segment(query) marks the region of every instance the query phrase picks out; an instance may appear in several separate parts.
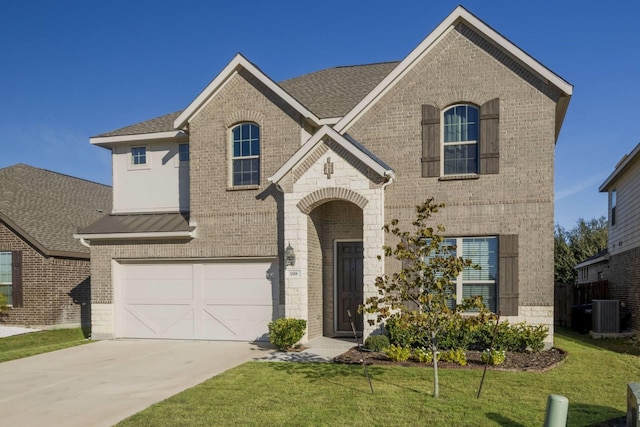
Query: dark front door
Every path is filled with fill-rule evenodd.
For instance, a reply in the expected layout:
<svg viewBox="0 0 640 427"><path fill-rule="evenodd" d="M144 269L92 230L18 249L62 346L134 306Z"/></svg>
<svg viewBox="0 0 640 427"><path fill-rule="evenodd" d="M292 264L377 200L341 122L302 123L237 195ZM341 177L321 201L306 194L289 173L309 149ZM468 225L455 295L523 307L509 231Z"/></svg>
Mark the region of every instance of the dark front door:
<svg viewBox="0 0 640 427"><path fill-rule="evenodd" d="M350 310L355 324L356 330L361 332L363 328L362 315L358 314L358 308L363 302L363 246L362 242L337 242L336 272L337 288L336 286L337 310L337 332L352 331L347 310Z"/></svg>

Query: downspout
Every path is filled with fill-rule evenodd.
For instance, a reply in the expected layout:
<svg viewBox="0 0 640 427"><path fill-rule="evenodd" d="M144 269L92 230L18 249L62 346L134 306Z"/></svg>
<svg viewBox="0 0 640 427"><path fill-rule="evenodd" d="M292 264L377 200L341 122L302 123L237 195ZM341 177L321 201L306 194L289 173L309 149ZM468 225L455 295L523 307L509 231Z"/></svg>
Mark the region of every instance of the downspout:
<svg viewBox="0 0 640 427"><path fill-rule="evenodd" d="M385 191L386 187L393 183L396 177L393 171L389 170L389 171L385 172L385 176L389 179L381 186L381 197L380 210L381 208L380 214L384 224L385 214ZM380 275L383 276L385 271L384 266L384 260L382 260L380 268ZM384 245L384 234L383 232L380 244L381 249Z"/></svg>

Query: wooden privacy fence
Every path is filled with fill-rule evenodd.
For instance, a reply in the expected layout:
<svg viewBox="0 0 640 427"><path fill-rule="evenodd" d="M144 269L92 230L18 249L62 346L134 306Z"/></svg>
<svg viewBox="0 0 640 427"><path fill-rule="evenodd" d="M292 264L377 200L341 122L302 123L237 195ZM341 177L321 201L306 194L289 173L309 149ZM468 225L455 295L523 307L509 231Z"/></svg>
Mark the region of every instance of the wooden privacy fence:
<svg viewBox="0 0 640 427"><path fill-rule="evenodd" d="M555 283L554 302L554 325L571 327L571 308L576 305L590 304L593 299L608 299L608 282L606 280L595 282L576 284Z"/></svg>

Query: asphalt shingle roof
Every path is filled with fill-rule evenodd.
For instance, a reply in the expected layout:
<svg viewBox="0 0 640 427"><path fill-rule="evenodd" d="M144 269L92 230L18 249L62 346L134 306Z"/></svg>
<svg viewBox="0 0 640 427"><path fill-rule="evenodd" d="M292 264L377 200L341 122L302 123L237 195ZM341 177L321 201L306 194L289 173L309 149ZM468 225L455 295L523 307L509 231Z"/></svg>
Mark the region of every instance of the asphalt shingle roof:
<svg viewBox="0 0 640 427"><path fill-rule="evenodd" d="M373 64L350 66L340 66L311 73L280 82L280 86L298 101L320 118L330 118L341 117L345 115L397 66L399 62L385 62ZM107 137L162 132L175 130L173 123L183 111L179 111L101 134L95 137Z"/></svg>
<svg viewBox="0 0 640 427"><path fill-rule="evenodd" d="M85 254L88 259L89 249L72 237L78 230L94 222L111 211L112 201L112 189L108 186L22 164L12 166L0 169L0 220L4 221L30 243L50 256L79 256Z"/></svg>

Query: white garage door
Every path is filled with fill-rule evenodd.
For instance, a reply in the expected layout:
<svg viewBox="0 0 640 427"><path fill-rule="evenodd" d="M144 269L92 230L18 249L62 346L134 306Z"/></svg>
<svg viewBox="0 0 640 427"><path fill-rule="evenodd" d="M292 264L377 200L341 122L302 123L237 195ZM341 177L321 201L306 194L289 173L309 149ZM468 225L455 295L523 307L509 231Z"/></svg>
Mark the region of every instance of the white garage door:
<svg viewBox="0 0 640 427"><path fill-rule="evenodd" d="M196 339L250 341L267 340L268 324L273 318L278 296L278 272L277 263L272 261L228 262L193 264L120 264L117 291L118 302L116 325L116 336L134 338Z"/></svg>

